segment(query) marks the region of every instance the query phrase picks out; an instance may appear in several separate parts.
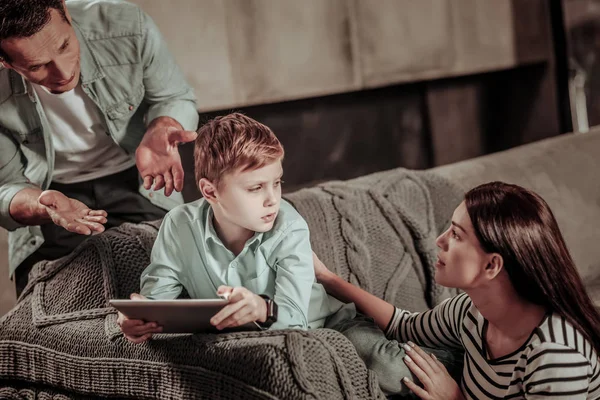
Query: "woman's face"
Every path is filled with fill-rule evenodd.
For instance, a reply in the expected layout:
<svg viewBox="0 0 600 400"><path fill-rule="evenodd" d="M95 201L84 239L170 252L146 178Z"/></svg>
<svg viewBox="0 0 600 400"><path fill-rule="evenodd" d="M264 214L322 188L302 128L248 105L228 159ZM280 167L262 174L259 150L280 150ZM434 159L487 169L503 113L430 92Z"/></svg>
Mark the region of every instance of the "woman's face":
<svg viewBox="0 0 600 400"><path fill-rule="evenodd" d="M447 287L458 288L465 290L480 286L485 280L485 270L491 260L492 255L485 252L481 246L476 236L464 202L462 202L454 211L450 227L436 239L436 244L439 248L437 261L435 267L435 281L439 284Z"/></svg>

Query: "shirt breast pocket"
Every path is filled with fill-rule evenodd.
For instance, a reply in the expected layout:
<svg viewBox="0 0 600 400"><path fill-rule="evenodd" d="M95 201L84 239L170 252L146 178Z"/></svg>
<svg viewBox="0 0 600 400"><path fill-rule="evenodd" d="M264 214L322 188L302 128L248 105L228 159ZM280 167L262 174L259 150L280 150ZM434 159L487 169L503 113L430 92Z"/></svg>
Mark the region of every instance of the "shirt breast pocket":
<svg viewBox="0 0 600 400"><path fill-rule="evenodd" d="M13 140L13 142L16 146L28 160L39 159L40 156L45 158L45 144L42 129L39 127L26 132L20 132L0 126L2 133ZM9 151L5 148L0 150ZM6 159L1 161L7 161Z"/></svg>
<svg viewBox="0 0 600 400"><path fill-rule="evenodd" d="M44 142L42 130L40 127L35 128L29 131L23 132L19 132L9 129L5 127L0 127L1 130L7 133L20 145L24 147L31 147Z"/></svg>
<svg viewBox="0 0 600 400"><path fill-rule="evenodd" d="M133 90L130 95L126 96L123 100L118 102L107 108L106 113L107 117L114 125L118 132L119 131L123 130L129 123L140 107L144 97L145 92L144 87L140 85L138 88Z"/></svg>

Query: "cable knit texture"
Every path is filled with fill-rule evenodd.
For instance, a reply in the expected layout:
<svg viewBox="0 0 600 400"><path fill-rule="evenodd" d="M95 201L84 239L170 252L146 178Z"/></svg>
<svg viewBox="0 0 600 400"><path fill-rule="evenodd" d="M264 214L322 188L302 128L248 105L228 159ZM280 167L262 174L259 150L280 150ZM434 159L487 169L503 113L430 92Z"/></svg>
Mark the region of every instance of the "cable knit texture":
<svg viewBox="0 0 600 400"><path fill-rule="evenodd" d="M0 319L0 398L21 399L79 399L94 396L153 399L383 399L375 374L365 368L352 345L343 335L331 330L298 331L294 330L223 334L159 335L144 344L132 344L123 338L116 323L116 311L107 305L110 298L125 298L139 290L139 276L147 264L160 221L135 225L127 224L90 238L68 256L55 261L35 264L29 283L15 308ZM434 240L463 195L454 186L433 174L396 169L345 182L333 182L290 194L287 198L306 219L311 230L311 242L316 253L343 277L398 306L414 310L426 309L453 294L435 285L432 278L435 253Z"/></svg>

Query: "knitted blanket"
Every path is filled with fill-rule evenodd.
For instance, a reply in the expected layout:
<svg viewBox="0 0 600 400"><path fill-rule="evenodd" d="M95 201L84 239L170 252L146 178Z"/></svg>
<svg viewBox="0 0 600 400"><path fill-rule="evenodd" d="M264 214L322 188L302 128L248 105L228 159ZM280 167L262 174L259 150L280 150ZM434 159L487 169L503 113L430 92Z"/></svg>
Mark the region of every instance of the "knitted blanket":
<svg viewBox="0 0 600 400"><path fill-rule="evenodd" d="M457 292L437 285L434 280L434 266L437 256L436 237L448 227L454 208L462 201L464 193L448 180L428 171L413 171L400 168L341 182L329 182L314 188L300 190L286 197L307 221L311 232L311 242L313 249L325 265L347 280L399 307L412 311L422 311L434 306Z"/></svg>
<svg viewBox="0 0 600 400"><path fill-rule="evenodd" d="M30 275L30 281L14 309L0 319L0 398L31 399L59 398L76 399L97 396L152 399L384 399L374 374L366 368L349 341L339 333L326 329L307 331L292 330L226 334L158 335L151 341L138 345L130 343L120 334L114 309L107 306L110 298L128 298L130 293L139 290L139 276L147 264L160 221L135 225L127 224L88 239L70 255L56 261L36 263ZM434 239L460 199L460 193L449 183L426 173L394 170L346 182L334 182L292 194L288 198L308 220L313 247L327 265L345 277L393 303L412 310L424 309L451 294L433 284L431 266L435 256Z"/></svg>

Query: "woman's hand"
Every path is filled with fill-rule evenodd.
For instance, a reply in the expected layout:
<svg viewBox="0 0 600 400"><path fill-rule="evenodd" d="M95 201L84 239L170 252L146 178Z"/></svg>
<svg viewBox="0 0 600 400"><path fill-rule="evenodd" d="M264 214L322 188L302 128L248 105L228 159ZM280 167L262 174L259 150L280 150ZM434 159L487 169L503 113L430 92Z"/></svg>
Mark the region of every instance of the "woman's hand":
<svg viewBox="0 0 600 400"><path fill-rule="evenodd" d="M117 323L120 327L126 339L133 343L141 343L150 339L154 333L158 333L162 332L162 327L155 322L147 322L140 320L130 319L120 312L118 312L118 316ZM134 293L129 296L133 300L147 300L144 296Z"/></svg>
<svg viewBox="0 0 600 400"><path fill-rule="evenodd" d="M229 304L222 309L210 319L211 324L219 330L226 328L240 326L254 321L261 322L265 322L267 317L267 308L265 299L253 293L249 290L243 287L237 287L233 288L228 286L220 286L217 291L218 295L225 297L229 300Z"/></svg>
<svg viewBox="0 0 600 400"><path fill-rule="evenodd" d="M324 278L333 274L323 263L317 256L314 252L312 253L313 257L313 262L314 266L315 276L318 282L323 282Z"/></svg>
<svg viewBox="0 0 600 400"><path fill-rule="evenodd" d="M406 386L416 394L420 398L424 400L465 400L460 388L456 382L450 375L443 364L432 354L427 353L410 341L404 347L406 354L404 361L407 366L411 371L421 382L424 387L421 387L407 377L403 379Z"/></svg>

